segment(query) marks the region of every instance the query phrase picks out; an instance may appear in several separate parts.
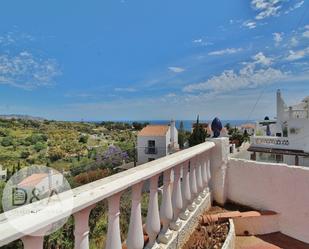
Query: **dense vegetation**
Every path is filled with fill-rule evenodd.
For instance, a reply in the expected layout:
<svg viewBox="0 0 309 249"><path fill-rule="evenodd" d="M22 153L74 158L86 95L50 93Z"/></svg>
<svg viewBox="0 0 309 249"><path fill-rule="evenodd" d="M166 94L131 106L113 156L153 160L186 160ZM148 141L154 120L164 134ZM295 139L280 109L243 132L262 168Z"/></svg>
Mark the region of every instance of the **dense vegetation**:
<svg viewBox="0 0 309 249"><path fill-rule="evenodd" d="M66 177L70 183L72 188L109 176L117 172L116 168L124 163L134 161L136 156L135 151L136 131L148 124L135 122L131 125L124 123L113 122L91 123L24 120L0 120L0 164L9 171L9 176L21 168L35 164L49 166L65 173ZM95 207L91 214L90 224L91 232L90 236L91 240L91 248L103 248L107 229L107 207L105 201ZM72 216L68 221L61 229L45 238L44 248L73 248L74 239L73 232L74 222ZM121 214L122 236L124 237L128 228L130 207L130 192L128 191L122 195ZM20 240L0 248L6 249L13 248L15 249L22 248ZM143 195L143 214L146 214L147 199L147 195ZM5 183L0 181L0 198L2 193ZM0 204L0 212L3 211Z"/></svg>
<svg viewBox="0 0 309 249"><path fill-rule="evenodd" d="M46 121L22 120L0 120L0 164L11 172L19 168L35 164L42 165L47 165L59 170L63 170L67 171L76 166L85 164L85 161L90 161L95 158L97 154L105 150L111 145L118 147L123 151L127 152L128 156L127 161L134 160L135 129L125 123L121 123L105 122L100 124L92 123L85 123Z"/></svg>

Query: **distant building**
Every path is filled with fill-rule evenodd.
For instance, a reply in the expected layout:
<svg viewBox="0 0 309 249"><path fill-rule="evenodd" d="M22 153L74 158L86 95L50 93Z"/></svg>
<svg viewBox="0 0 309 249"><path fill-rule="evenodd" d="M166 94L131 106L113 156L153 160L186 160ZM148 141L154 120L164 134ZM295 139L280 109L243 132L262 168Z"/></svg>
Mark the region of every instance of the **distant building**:
<svg viewBox="0 0 309 249"><path fill-rule="evenodd" d="M3 169L1 164L0 166L0 181L6 181L7 177L7 169Z"/></svg>
<svg viewBox="0 0 309 249"><path fill-rule="evenodd" d="M298 165L309 166L309 97L307 97L298 104L287 107L282 97L279 89L277 92L277 118L273 120L267 118L263 121L258 122L255 136L251 137L251 145L248 150L252 152L251 158L262 161L268 161L281 162L292 165Z"/></svg>
<svg viewBox="0 0 309 249"><path fill-rule="evenodd" d="M175 125L175 121L171 121L169 125L148 125L141 130L138 134L137 139L138 164L142 164L165 156L179 150L178 137L178 132Z"/></svg>
<svg viewBox="0 0 309 249"><path fill-rule="evenodd" d="M240 131L244 134L246 131L247 133L247 134L251 136L255 134L255 132L256 124L246 123L248 124L245 124L241 125L239 129L240 129Z"/></svg>

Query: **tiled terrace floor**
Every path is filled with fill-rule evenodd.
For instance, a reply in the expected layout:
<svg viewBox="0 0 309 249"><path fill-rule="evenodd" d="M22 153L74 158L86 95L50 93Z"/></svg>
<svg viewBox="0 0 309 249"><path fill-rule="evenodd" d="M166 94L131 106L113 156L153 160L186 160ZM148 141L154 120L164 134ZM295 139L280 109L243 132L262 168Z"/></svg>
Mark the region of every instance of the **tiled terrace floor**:
<svg viewBox="0 0 309 249"><path fill-rule="evenodd" d="M309 249L309 244L304 243L300 241L296 240L281 233L274 233L270 234L257 236L237 236L236 241L236 249Z"/></svg>

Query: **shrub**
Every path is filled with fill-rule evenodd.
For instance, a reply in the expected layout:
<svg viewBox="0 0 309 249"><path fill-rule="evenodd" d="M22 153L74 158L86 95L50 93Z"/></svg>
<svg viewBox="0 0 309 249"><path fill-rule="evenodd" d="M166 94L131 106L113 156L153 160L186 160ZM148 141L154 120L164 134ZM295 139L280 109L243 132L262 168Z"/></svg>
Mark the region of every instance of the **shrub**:
<svg viewBox="0 0 309 249"><path fill-rule="evenodd" d="M40 142L38 142L34 145L34 149L38 152L46 148L47 147L44 143Z"/></svg>
<svg viewBox="0 0 309 249"><path fill-rule="evenodd" d="M7 147L13 145L13 138L9 136L8 137L4 137L1 142L1 145L5 147Z"/></svg>

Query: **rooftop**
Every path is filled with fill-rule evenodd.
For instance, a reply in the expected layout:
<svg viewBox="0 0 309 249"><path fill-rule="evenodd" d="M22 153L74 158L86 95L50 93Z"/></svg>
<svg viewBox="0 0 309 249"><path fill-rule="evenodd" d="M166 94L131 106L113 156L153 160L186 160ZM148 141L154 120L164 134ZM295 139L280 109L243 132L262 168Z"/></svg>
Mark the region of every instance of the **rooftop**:
<svg viewBox="0 0 309 249"><path fill-rule="evenodd" d="M43 180L48 177L48 174L44 173L36 173L34 174L33 174L26 178L18 184L19 187L34 186L35 186Z"/></svg>
<svg viewBox="0 0 309 249"><path fill-rule="evenodd" d="M142 129L138 134L138 136L165 136L169 128L169 125L148 125Z"/></svg>

